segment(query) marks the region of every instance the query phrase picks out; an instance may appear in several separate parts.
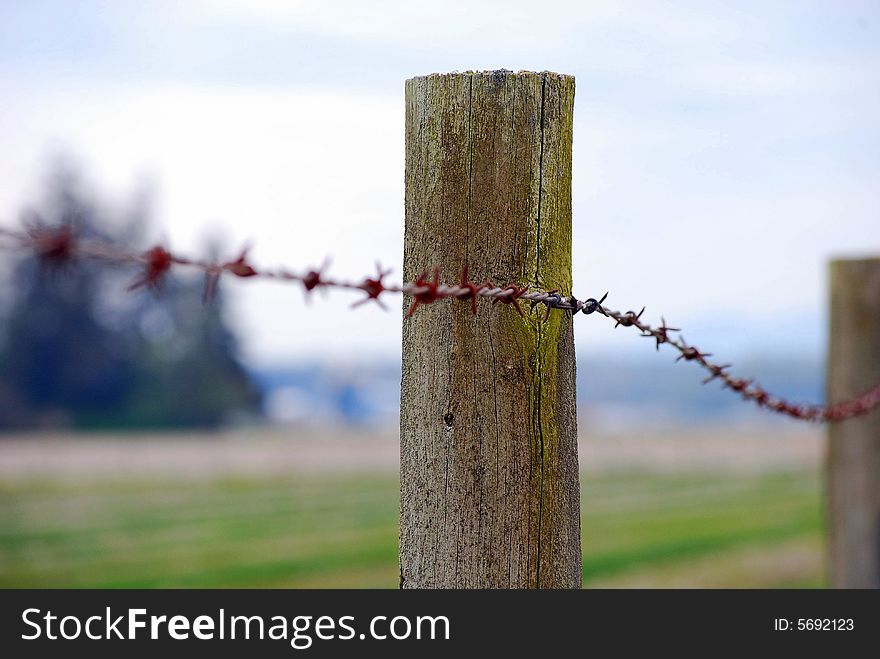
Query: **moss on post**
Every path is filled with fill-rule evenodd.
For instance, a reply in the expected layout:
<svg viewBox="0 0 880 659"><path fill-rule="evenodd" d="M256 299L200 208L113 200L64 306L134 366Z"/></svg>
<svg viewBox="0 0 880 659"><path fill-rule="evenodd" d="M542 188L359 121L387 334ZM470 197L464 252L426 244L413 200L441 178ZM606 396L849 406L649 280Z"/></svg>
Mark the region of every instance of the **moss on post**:
<svg viewBox="0 0 880 659"><path fill-rule="evenodd" d="M543 308L523 307L523 318L511 307L480 300L480 314L472 317L469 305L447 300L421 308L403 324L403 369L401 399L401 586L406 587L579 587L581 582L580 527L575 395L575 365L571 315L556 311L545 321ZM571 291L571 162L574 79L559 74L499 71L424 76L406 82L406 215L404 277L409 280L434 267L441 267L446 280L456 280L466 264L472 280Z"/></svg>

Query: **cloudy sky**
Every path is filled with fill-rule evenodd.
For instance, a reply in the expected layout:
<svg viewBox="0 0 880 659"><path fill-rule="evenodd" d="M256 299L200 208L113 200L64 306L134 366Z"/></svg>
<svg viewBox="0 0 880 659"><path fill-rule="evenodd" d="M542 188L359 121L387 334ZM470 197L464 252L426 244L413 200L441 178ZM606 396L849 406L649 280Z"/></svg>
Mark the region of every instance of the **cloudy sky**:
<svg viewBox="0 0 880 659"><path fill-rule="evenodd" d="M418 74L473 69L553 70L576 75L574 194L575 291L586 297L610 290L615 307L641 307L687 328L686 338L733 357L771 349L815 353L824 350L827 259L880 251L880 3L875 2L510 2L343 2L244 0L172 2L1 0L0 10L0 223L14 225L24 204L33 201L55 155L72 153L105 199L122 200L147 183L156 193L154 238L165 237L176 250L195 251L206 235L220 232L231 249L250 241L254 260L266 265L313 266L332 255L334 274L358 276L372 270L375 260L397 266L401 262L403 221L403 80ZM341 314L353 298L339 292L305 305L298 290L269 283L235 282L227 286L246 355L256 365L309 356L344 358L363 350L396 356L401 332L399 313L364 308L355 315ZM577 324L578 351L646 351L646 343L593 319Z"/></svg>

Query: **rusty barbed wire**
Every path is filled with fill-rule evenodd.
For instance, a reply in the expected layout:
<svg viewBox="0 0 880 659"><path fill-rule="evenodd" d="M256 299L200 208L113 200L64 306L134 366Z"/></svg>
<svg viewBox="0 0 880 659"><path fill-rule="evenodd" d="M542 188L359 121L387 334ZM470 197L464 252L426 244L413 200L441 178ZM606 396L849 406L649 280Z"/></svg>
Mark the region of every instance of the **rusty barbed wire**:
<svg viewBox="0 0 880 659"><path fill-rule="evenodd" d="M661 315L661 326L653 327L640 319L645 307L640 312L628 311L624 313L608 309L599 304L596 311L616 322L615 326L635 327L641 332L641 336L655 339L657 351L661 344L669 345L679 352L676 362L683 360L695 362L709 373L702 384L718 380L728 389L741 395L743 399L752 401L760 407L797 419L815 422L837 422L865 414L880 406L880 384L851 400L825 406L793 403L770 393L755 382L731 375L728 371L732 364L718 364L709 360L712 354L703 352L695 346L688 344L678 328L669 327ZM669 332L680 332L677 339L669 337Z"/></svg>
<svg viewBox="0 0 880 659"><path fill-rule="evenodd" d="M327 265L297 273L284 268L272 269L258 268L248 260L248 249L242 250L237 258L226 262L195 259L173 253L160 244L142 252L132 251L105 241L90 239L79 239L71 227L65 225L58 227L35 226L22 232L0 227L0 236L31 250L45 262L55 265L71 262L78 258L133 265L142 268L142 274L129 286L129 290L145 287L158 291L174 266L182 266L202 271L205 277L204 296L206 301L211 299L221 276L226 274L241 278L259 278L300 283L307 294L321 288L335 288L363 292L365 297L354 303L353 307L372 301L383 307L381 296L385 293L401 293L414 299L406 317L411 316L420 304L428 304L443 299L472 300L472 312L477 313L476 298L488 298L494 303L511 304L521 316L520 300L546 305L547 309L576 309L556 292L529 291L527 287L521 288L515 283L499 286L490 281L479 283L469 281L467 265L463 270L460 284L450 285L439 282L440 270L435 269L431 278L426 271L413 282L389 284L383 279L391 273L377 264L376 274L357 281L335 279L324 275Z"/></svg>
<svg viewBox="0 0 880 659"><path fill-rule="evenodd" d="M135 265L142 269L142 274L129 287L129 291L145 287L157 292L174 266L189 267L204 272L204 301L211 301L221 277L226 274L241 278L261 278L300 283L307 295L320 288L336 288L361 292L366 296L350 305L354 308L372 301L386 309L380 297L386 293L399 293L413 298L405 317L411 317L420 305L428 305L447 298L471 302L471 311L476 316L478 298L487 298L493 304L510 304L520 316L524 315L520 301L530 302L532 310L538 305L545 305L545 322L553 309L584 315L598 314L615 321L614 327L634 327L645 337L654 339L658 352L661 345L667 345L680 352L675 361L694 362L709 373L702 384L718 380L725 387L765 409L800 420L834 423L869 413L880 406L880 384L851 400L827 405L793 403L771 393L753 381L734 376L728 372L732 364L718 364L708 359L713 355L687 343L679 328L668 326L663 316L659 326L654 327L642 320L645 307L638 311L617 312L604 306L608 293L599 298L579 299L573 295L563 296L558 290L538 291L511 282L501 287L489 280L479 283L470 280L465 266L458 284L449 285L440 282L440 268L435 268L430 276L427 271L414 281L397 284L386 283L384 278L392 272L376 264L376 274L356 281L334 279L323 274L329 264L300 273L284 269L259 269L249 261L247 247L235 259L225 262L194 259L174 254L160 244L144 252L131 251L104 241L78 238L71 226L57 227L36 226L21 232L0 227L0 236L31 250L43 261L56 266L71 262L78 258ZM670 337L670 332L678 332L678 338Z"/></svg>

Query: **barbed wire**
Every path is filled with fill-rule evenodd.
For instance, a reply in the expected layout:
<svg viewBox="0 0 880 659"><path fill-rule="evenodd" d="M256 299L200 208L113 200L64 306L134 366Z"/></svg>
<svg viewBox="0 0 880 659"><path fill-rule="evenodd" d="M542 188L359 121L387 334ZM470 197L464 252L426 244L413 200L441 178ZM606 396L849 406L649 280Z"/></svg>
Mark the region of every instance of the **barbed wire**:
<svg viewBox="0 0 880 659"><path fill-rule="evenodd" d="M702 384L718 380L725 387L762 408L800 420L834 423L869 413L880 406L880 384L853 399L824 406L820 405L793 403L771 393L753 381L734 376L728 372L732 364L721 364L708 360L713 355L687 343L679 328L668 326L663 316L659 326L654 327L641 319L646 307L637 312L612 310L604 305L608 295L580 300L573 295L563 296L556 290L538 291L512 283L500 286L491 281L475 282L469 279L467 265L463 269L459 283L450 285L440 281L440 268L435 268L430 276L427 271L413 281L394 285L384 280L392 272L376 264L376 274L356 281L335 279L324 274L328 264L297 273L287 269L264 269L256 267L248 258L247 247L234 259L226 262L194 259L174 254L160 244L144 252L131 251L105 241L79 238L70 225L57 227L35 226L21 232L0 227L0 236L23 248L31 249L43 262L57 266L79 259L90 259L119 264L136 265L142 269L141 275L129 286L129 290L145 287L159 293L166 278L175 266L189 267L203 272L205 280L203 298L207 302L213 298L222 275L226 274L242 278L261 278L300 283L307 295L319 288L333 288L357 291L366 296L351 304L354 308L371 301L386 309L381 298L386 293L403 294L413 299L405 317L411 317L420 305L426 305L448 298L470 302L472 313L477 315L477 298L486 298L493 304L510 304L520 316L524 316L520 301L531 302L531 309L544 304L546 321L552 310L585 315L598 314L615 321L614 327L634 327L645 337L654 339L658 352L661 345L669 345L680 353L675 361L694 362L709 373ZM678 332L677 338L670 336L670 332Z"/></svg>

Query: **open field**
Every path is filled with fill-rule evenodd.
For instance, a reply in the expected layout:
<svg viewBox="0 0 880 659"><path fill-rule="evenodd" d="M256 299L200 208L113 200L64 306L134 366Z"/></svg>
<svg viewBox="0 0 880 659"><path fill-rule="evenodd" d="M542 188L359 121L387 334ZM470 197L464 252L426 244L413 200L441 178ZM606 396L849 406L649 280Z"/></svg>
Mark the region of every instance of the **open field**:
<svg viewBox="0 0 880 659"><path fill-rule="evenodd" d="M0 586L51 587L221 587L397 587L397 509L396 442L391 434L281 437L273 432L250 436L149 438L18 438L0 442ZM729 431L725 437L687 436L595 439L582 445L582 475L585 585L606 587L649 586L789 587L822 585L822 516L819 475L820 437L815 434L740 437Z"/></svg>

